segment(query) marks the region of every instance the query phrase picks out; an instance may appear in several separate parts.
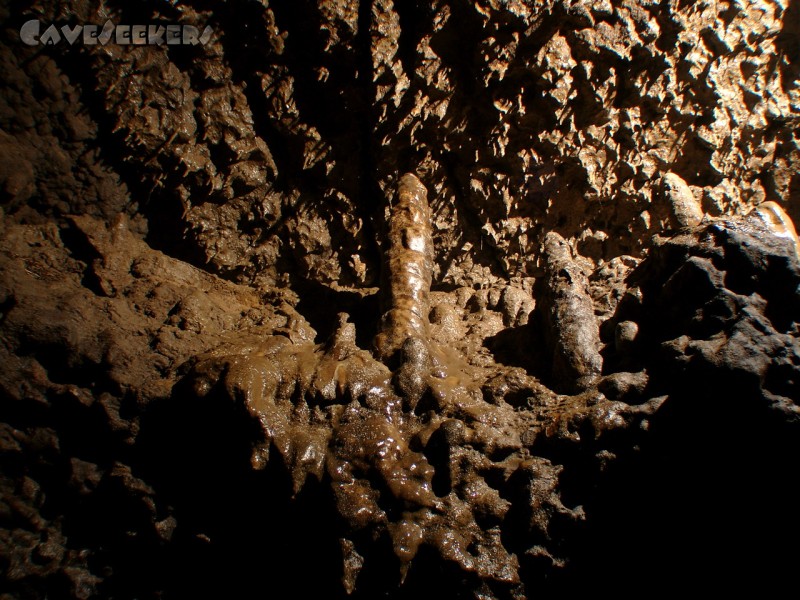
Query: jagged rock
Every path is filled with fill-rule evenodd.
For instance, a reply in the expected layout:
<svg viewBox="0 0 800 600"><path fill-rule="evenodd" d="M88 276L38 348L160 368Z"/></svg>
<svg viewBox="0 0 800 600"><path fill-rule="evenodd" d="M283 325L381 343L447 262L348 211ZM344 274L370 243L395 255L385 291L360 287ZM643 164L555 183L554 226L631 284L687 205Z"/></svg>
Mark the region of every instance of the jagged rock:
<svg viewBox="0 0 800 600"><path fill-rule="evenodd" d="M520 598L584 593L626 595L704 582L721 591L745 580L787 586L796 563L793 477L798 457L798 253L792 220L800 219L798 2L512 2L351 0L202 3L39 0L0 7L0 362L0 594L4 597L244 597L279 586L341 598ZM30 18L56 24L175 22L214 29L207 45L25 45L19 27ZM385 287L392 257L418 266L422 293L410 304L419 332L380 323L382 314L401 307ZM421 236L409 234L394 194L409 170L428 191ZM372 352L376 335L397 334L386 354Z"/></svg>

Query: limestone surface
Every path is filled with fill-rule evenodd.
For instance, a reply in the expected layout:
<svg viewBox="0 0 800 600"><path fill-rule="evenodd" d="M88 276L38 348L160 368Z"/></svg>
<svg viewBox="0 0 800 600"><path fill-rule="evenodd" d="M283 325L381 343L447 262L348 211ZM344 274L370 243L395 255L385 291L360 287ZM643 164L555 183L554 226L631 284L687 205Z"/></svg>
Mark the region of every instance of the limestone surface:
<svg viewBox="0 0 800 600"><path fill-rule="evenodd" d="M720 596L753 583L765 594L793 585L800 529L794 480L800 454L800 254L795 224L800 216L800 3L796 0L431 0L166 1L30 0L0 4L0 592L0 599L252 597L291 592L298 597L488 599L680 593L697 584ZM206 44L86 44L75 27L178 24L212 31ZM60 36L54 44L26 45L19 30L33 19Z"/></svg>

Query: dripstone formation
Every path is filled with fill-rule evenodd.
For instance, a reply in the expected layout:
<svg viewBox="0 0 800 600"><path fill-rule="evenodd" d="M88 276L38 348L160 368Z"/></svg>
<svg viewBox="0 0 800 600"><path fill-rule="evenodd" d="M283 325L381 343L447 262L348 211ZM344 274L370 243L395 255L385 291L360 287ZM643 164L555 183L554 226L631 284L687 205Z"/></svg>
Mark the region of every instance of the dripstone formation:
<svg viewBox="0 0 800 600"><path fill-rule="evenodd" d="M677 592L695 584L720 594L750 582L766 592L790 585L798 558L795 475L800 457L800 244L792 221L799 219L800 5L796 2L511 2L350 0L286 2L53 2L37 0L0 7L0 191L0 598L106 598L259 597L285 590L336 598L546 598L590 592L625 596ZM23 44L19 28L34 18L46 25L178 23L213 32L206 44Z"/></svg>

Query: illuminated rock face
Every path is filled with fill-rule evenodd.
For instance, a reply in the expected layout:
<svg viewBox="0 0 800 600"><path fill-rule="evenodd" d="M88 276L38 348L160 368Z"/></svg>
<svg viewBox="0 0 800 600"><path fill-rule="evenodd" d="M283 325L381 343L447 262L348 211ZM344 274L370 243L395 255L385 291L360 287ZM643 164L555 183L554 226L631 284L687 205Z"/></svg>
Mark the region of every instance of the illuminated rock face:
<svg viewBox="0 0 800 600"><path fill-rule="evenodd" d="M0 517L0 594L23 597L246 597L279 589L343 598L561 598L576 592L676 591L699 580L720 588L791 583L798 520L793 518L798 449L798 253L794 225L800 205L798 2L430 2L353 1L243 2L60 3L44 1L0 9L0 130ZM178 22L214 36L196 46L25 45L18 28L33 17L47 24Z"/></svg>
<svg viewBox="0 0 800 600"><path fill-rule="evenodd" d="M395 582L402 586L420 548L432 550L440 561L454 564L477 585L490 586L503 595L524 593L517 548L509 548L502 538L519 527L531 532L530 548L519 548L554 565L563 564L565 557L552 556L547 546L549 524L554 512L563 521L580 521L585 516L580 506L569 508L562 503L556 486L561 468L542 458L532 459L530 450L550 428L561 429L563 420L592 423L598 433L623 428L650 415L659 402L635 408L608 401L592 385L601 375L600 339L586 280L568 253L564 240L547 238L545 251L553 277L546 284L552 288L543 316L553 334L554 378L586 394L576 397L558 396L525 373L477 367L433 339L429 322L432 251L430 215L425 188L416 176L401 176L391 212L383 290L385 310L374 345L376 359L357 347L355 327L341 313L338 327L325 345L278 336L226 347L200 359L189 379L202 398L220 387L231 402L243 404L262 429L261 439L254 439L253 467L264 470L269 460L278 459L291 475L294 493L300 493L310 477L330 487L339 514L347 526L344 565L357 555L359 567L342 570L345 589L356 590L361 569L371 569L376 546L388 536L399 566ZM517 478L543 478L516 514L507 515L512 505L506 498ZM512 386L521 406L511 406L504 396Z"/></svg>
<svg viewBox="0 0 800 600"><path fill-rule="evenodd" d="M424 344L428 337L428 315L430 311L430 292L433 264L432 217L427 198L427 191L415 175L408 173L401 178L391 212L387 255L385 267L386 279L383 292L387 309L382 317L381 330L375 341L376 354L383 359L390 359L401 349L406 341L413 338L419 340Z"/></svg>

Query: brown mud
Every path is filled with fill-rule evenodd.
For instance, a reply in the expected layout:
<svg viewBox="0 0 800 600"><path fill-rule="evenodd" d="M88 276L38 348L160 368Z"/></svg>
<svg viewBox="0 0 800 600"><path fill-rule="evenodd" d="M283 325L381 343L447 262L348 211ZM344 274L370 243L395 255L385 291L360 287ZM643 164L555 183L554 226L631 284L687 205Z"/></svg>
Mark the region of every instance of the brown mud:
<svg viewBox="0 0 800 600"><path fill-rule="evenodd" d="M31 1L0 5L0 365L0 598L113 598L253 597L280 593L345 598L547 598L581 594L656 595L698 586L718 595L754 583L765 593L791 585L798 562L795 475L800 455L800 247L793 223L800 217L800 45L800 3L790 2L513 2L346 0L283 2ZM215 31L206 45L23 45L19 27L34 18L45 25L181 23Z"/></svg>

